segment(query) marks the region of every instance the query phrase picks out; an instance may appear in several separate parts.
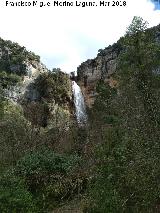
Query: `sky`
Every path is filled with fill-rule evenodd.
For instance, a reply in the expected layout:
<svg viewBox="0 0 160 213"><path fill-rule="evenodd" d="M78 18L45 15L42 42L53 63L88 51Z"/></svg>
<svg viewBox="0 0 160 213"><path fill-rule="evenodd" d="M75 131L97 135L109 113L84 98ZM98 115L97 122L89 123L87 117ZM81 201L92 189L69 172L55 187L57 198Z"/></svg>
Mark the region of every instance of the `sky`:
<svg viewBox="0 0 160 213"><path fill-rule="evenodd" d="M131 22L134 16L141 16L143 19L148 21L150 27L160 24L160 4L156 3L156 0L126 0L126 6L112 6L100 7L99 4L100 0L94 0L98 6L94 7L76 7L75 4L76 0L71 0L75 2L73 7L55 7L52 5L43 7L35 6L27 7L5 6L6 0L0 0L0 37L9 40L16 42L39 55L40 55L42 62L50 69L57 67L61 68L63 71L68 72L75 71L80 64L86 60L96 57L98 50L106 47L117 41L120 37L124 35L127 27ZM46 3L48 2L53 3L53 0L38 0L38 6L40 2ZM120 0L120 4L122 4L124 0ZM110 5L114 2L110 0ZM16 2L16 0L11 0L12 2Z"/></svg>
<svg viewBox="0 0 160 213"><path fill-rule="evenodd" d="M154 5L155 6L155 10L160 10L160 0L151 0L151 1Z"/></svg>

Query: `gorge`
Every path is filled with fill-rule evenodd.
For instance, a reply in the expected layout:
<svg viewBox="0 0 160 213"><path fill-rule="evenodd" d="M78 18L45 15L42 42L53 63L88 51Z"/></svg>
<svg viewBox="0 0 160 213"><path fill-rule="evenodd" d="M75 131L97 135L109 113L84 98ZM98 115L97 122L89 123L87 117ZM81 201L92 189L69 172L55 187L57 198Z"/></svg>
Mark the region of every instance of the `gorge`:
<svg viewBox="0 0 160 213"><path fill-rule="evenodd" d="M100 50L95 58L82 63L77 69L77 76L66 74L58 68L48 69L40 62L40 57L13 42L0 39L0 173L0 212L8 213L12 212L39 213L49 212L60 213L66 212L71 213L104 213L108 212L112 213L127 212L156 213L160 212L160 181L159 177L160 171L160 91L160 25L148 29L145 20L135 16L125 36L119 39L117 43Z"/></svg>

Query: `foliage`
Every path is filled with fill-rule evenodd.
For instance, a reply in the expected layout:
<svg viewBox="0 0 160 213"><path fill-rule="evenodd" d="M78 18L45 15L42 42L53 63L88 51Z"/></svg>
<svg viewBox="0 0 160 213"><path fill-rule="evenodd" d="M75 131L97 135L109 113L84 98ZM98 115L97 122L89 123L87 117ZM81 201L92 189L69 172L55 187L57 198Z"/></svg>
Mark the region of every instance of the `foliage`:
<svg viewBox="0 0 160 213"><path fill-rule="evenodd" d="M73 167L74 166L75 166L79 159L78 156L65 156L60 154L56 154L51 150L45 148L39 151L35 151L32 153L30 153L22 158L21 160L17 162L17 172L22 176L26 177L34 175L39 176L37 175L46 174L46 172L49 176L49 173L60 174L60 173L65 174L69 173Z"/></svg>
<svg viewBox="0 0 160 213"><path fill-rule="evenodd" d="M9 88L11 86L15 86L19 81L20 83L20 79L21 80L19 76L15 74L9 74L4 71L2 72L0 72L0 85L4 88Z"/></svg>
<svg viewBox="0 0 160 213"><path fill-rule="evenodd" d="M160 162L159 155L160 146L159 142L160 134L160 78L157 70L160 65L160 47L151 30L146 29L147 23L139 17L134 17L133 21L127 30L125 37L120 39L118 46L123 47L118 62L117 71L110 77L116 80L117 84L111 86L102 80L98 82L97 89L98 95L90 112L90 125L85 128L68 125L68 115L65 109L72 108L71 97L71 87L69 76L65 74L58 68L54 68L52 72L44 73L37 78L34 87L40 95L40 101L25 104L23 113L21 108L5 101L3 90L0 90L0 140L0 171L4 172L0 179L0 212L45 212L73 198L86 190L90 178L89 199L85 212L109 213L124 212L158 212L160 193L159 166ZM1 58L0 67L5 72L0 72L0 79L1 87L6 88L15 84L21 79L11 72L10 63L18 65L24 61L26 56L31 60L39 60L34 54L26 52L25 48L21 48L16 44L8 41L7 45L12 52L8 52ZM0 39L0 47L5 51L9 51L3 49L4 41ZM106 50L100 51L99 55L104 55ZM18 74L22 74L20 67Z"/></svg>
<svg viewBox="0 0 160 213"><path fill-rule="evenodd" d="M33 126L39 127L41 126L46 128L47 126L49 129L61 126L63 130L62 126L67 124L68 125L71 112L71 110L73 111L72 91L71 90L71 82L68 75L58 70L59 71L53 72L47 72L40 74L33 85L33 89L35 90L38 95L38 98L36 102L23 100L22 104L23 106L25 117L31 122Z"/></svg>
<svg viewBox="0 0 160 213"><path fill-rule="evenodd" d="M4 113L2 118L0 122L0 136L1 134L0 141L0 168L7 167L10 165L14 165L18 159L22 156L30 149L31 149L36 146L36 140L34 140L34 134L31 130L31 127L27 120L23 117L22 109L17 106L13 105L13 104L9 102L4 105ZM39 141L38 137L37 138Z"/></svg>
<svg viewBox="0 0 160 213"><path fill-rule="evenodd" d="M75 155L67 155L57 154L50 150L46 148L29 153L22 158L18 161L15 170L15 174L24 179L28 187L30 192L32 192L38 206L43 209L47 209L51 206L53 209L53 206L66 199L73 196L80 188L82 183L80 183L78 178L73 174L80 161L79 157ZM72 176L71 174L72 171Z"/></svg>
<svg viewBox="0 0 160 213"><path fill-rule="evenodd" d="M17 177L13 174L9 172L8 172L1 176L0 179L0 212L6 213L15 212L15 213L22 212L30 213L33 212L37 212L35 206L33 202L31 193L27 190L26 186L23 180Z"/></svg>
<svg viewBox="0 0 160 213"><path fill-rule="evenodd" d="M99 82L96 89L99 95L98 96L96 100L95 101L93 110L95 115L91 115L99 118L97 119L101 121L101 122L105 122L109 117L110 116L114 116L112 115L113 111L113 108L114 106L111 101L117 95L117 91L116 88L112 88L107 84L102 81L100 82ZM106 115L104 112L105 110L107 113ZM95 113L98 112L98 115ZM94 107L96 110L94 111ZM111 115L109 114L110 112L111 114ZM111 105L112 103L112 107Z"/></svg>
<svg viewBox="0 0 160 213"><path fill-rule="evenodd" d="M39 61L39 57L28 51L23 47L20 47L18 44L0 39L0 53L1 51L0 65L0 80L0 168L0 172L2 172L0 179L0 212L45 212L53 209L53 207L61 204L73 198L81 193L85 190L87 180L85 175L79 171L81 162L81 158L76 154L74 141L76 141L77 132L70 128L69 110L73 109L72 103L71 82L68 75L60 71L60 69L53 69L53 72L47 72L40 75L32 85L33 89L37 90L40 95L39 100L35 101L25 100L21 100L21 106L5 99L4 94L5 89L9 89L16 85L21 80L21 76L25 74L25 66L24 61ZM79 134L79 142L83 134Z"/></svg>
<svg viewBox="0 0 160 213"><path fill-rule="evenodd" d="M95 103L94 110L100 113L100 119L96 116L96 127L104 131L99 131L101 142L97 153L98 163L97 173L95 181L91 187L91 206L85 211L90 212L156 212L158 209L160 193L160 184L158 176L160 170L158 166L160 162L159 157L159 132L160 124L159 120L160 116L160 103L159 99L160 91L158 84L160 85L159 76L154 70L159 67L159 55L160 47L155 41L150 31L146 31L145 23L141 18L137 17L133 21L129 28L126 37L121 39L124 49L120 57L117 71L113 76L118 81L118 85L115 89L116 93L110 91L114 90L103 84L99 89L99 95Z"/></svg>
<svg viewBox="0 0 160 213"><path fill-rule="evenodd" d="M5 98L4 93L4 92L2 87L0 83L0 119L2 119L4 114Z"/></svg>
<svg viewBox="0 0 160 213"><path fill-rule="evenodd" d="M56 72L61 72L61 69L59 68L54 68L53 67L52 72L58 73Z"/></svg>
<svg viewBox="0 0 160 213"><path fill-rule="evenodd" d="M24 118L21 110L19 107L15 106L8 102L5 106L4 111L4 115L1 121L0 136L1 134L0 147L0 171L4 173L3 179L5 180L4 184L1 178L0 194L1 192L0 201L5 203L1 204L2 212L10 212L11 208L15 212L42 212L53 209L53 207L58 205L62 202L72 198L76 194L80 193L83 188L83 182L85 181L85 177L76 174L81 159L76 154L57 154L50 149L46 148L48 135L46 133L43 135L29 124L30 123ZM3 172L12 166L14 170L10 170L6 173Z"/></svg>
<svg viewBox="0 0 160 213"><path fill-rule="evenodd" d="M48 105L45 101L41 100L43 101L35 102L29 102L29 103L25 101L23 103L24 117L25 115L26 119L30 121L32 125L32 126L41 127L39 126L46 127L48 123L49 112L49 108Z"/></svg>
<svg viewBox="0 0 160 213"><path fill-rule="evenodd" d="M127 29L126 33L129 35L135 35L136 33L140 33L144 32L147 28L148 24L148 22L143 20L143 18L141 17L134 16L134 17L131 24L130 25Z"/></svg>
<svg viewBox="0 0 160 213"><path fill-rule="evenodd" d="M26 60L33 61L40 61L40 57L36 55L32 52L27 51L25 47L21 47L19 44L12 42L8 40L4 40L0 38L0 49L1 53L0 62L0 70L2 70L8 73L12 73L13 72L18 75L22 75L26 74L26 68L24 64L25 59ZM14 71L12 71L12 68L14 68Z"/></svg>
<svg viewBox="0 0 160 213"><path fill-rule="evenodd" d="M44 73L37 78L36 81L36 87L41 97L51 101L55 100L55 104L56 103L60 105L67 103L70 99L70 94L71 88L69 78L69 76L60 71L56 72L52 72Z"/></svg>
<svg viewBox="0 0 160 213"><path fill-rule="evenodd" d="M76 155L67 155L57 154L50 150L44 147L41 149L27 153L26 155L17 161L16 166L3 174L0 178L1 182L0 189L1 194L0 196L1 212L10 212L11 210L15 212L42 212L50 210L55 206L64 201L71 198L76 194L80 193L83 188L83 182L85 181L85 177L77 175L75 172L81 159Z"/></svg>

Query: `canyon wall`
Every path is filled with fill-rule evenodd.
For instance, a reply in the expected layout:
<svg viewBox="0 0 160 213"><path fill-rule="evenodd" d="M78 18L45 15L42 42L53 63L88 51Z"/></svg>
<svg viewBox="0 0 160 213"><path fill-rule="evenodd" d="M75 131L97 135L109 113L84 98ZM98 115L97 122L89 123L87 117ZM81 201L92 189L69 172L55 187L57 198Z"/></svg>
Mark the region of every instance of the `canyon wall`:
<svg viewBox="0 0 160 213"><path fill-rule="evenodd" d="M104 79L109 82L109 76L116 71L117 61L117 59L120 53L121 49L120 43L116 43L111 46L108 47L103 50L99 50L99 52L96 58L87 60L87 61L82 63L77 69L77 77L78 83L80 86L84 95L86 103L88 107L91 107L94 101L96 95L97 95L95 91L96 89L96 85L99 80Z"/></svg>
<svg viewBox="0 0 160 213"><path fill-rule="evenodd" d="M88 107L91 107L94 102L95 98L96 94L97 96L96 89L96 85L99 80L103 79L104 81L108 81L111 86L115 86L113 85L117 83L112 79L111 74L115 72L117 67L118 57L122 50L123 50L123 46L121 46L120 41L119 39L115 44L109 46L104 49L99 50L97 55L94 59L90 59L82 63L77 69L77 81L81 88L85 98L85 101ZM160 42L160 25L157 26L146 30L154 34L155 39L155 42ZM160 69L157 69L156 72L160 72Z"/></svg>

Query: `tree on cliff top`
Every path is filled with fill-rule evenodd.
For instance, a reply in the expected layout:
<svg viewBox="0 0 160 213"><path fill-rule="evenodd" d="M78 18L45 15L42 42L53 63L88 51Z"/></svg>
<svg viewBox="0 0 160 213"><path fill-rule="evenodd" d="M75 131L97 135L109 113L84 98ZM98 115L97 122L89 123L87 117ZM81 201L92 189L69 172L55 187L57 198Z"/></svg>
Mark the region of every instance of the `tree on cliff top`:
<svg viewBox="0 0 160 213"><path fill-rule="evenodd" d="M157 82L159 77L156 71L160 65L160 44L155 41L155 36L154 31L147 29L147 22L142 19L143 18L138 17L134 17L132 22L130 26L129 26L127 30L126 35L121 41L124 48L124 50L120 57L119 62L119 80L126 90L126 86L129 85L129 87L136 90L141 97L142 102L144 107L147 114L152 120L157 121L158 117L157 118L158 112L156 106L158 96L154 97L158 90L158 86ZM134 88L131 87L134 86Z"/></svg>
<svg viewBox="0 0 160 213"><path fill-rule="evenodd" d="M126 34L130 35L134 35L139 32L141 33L145 31L146 30L148 26L148 22L143 20L143 18L135 16L134 17L132 21L132 22L127 29Z"/></svg>
<svg viewBox="0 0 160 213"><path fill-rule="evenodd" d="M104 117L111 116L118 117L111 122L106 121L107 127L103 126L105 129L100 148L98 171L96 181L93 185L92 194L92 205L88 212L108 212L112 213L123 212L156 212L159 205L160 190L159 192L160 183L158 175L160 171L158 164L160 164L159 155L160 143L159 145L160 131L159 133L160 124L159 120L160 116L160 79L155 70L159 65L160 48L153 35L151 30L146 29L147 26L145 21L138 17L134 17L133 21L129 27L124 38L120 39L125 50L121 54L117 73L113 75L118 79L118 92L116 96L109 96L110 104L114 108L105 108ZM98 99L103 102L103 106L108 100L107 96L105 100L102 90Z"/></svg>

